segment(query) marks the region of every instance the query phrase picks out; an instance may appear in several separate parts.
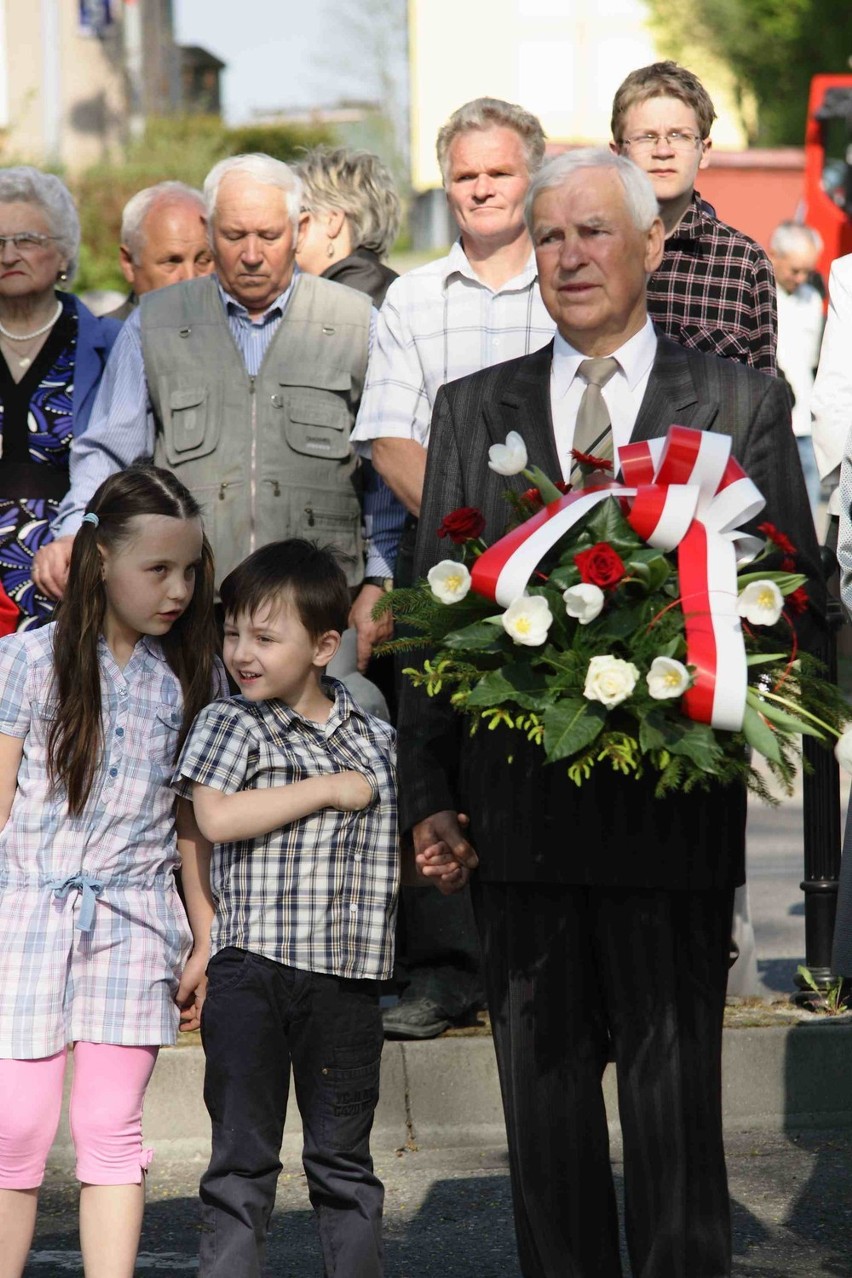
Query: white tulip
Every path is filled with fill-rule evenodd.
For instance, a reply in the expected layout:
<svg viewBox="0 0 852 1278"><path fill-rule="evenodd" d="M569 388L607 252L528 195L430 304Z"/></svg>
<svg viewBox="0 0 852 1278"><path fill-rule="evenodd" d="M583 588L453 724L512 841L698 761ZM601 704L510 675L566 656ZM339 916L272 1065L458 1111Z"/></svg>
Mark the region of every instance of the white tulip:
<svg viewBox="0 0 852 1278"><path fill-rule="evenodd" d="M584 696L588 699L598 701L608 708L619 704L630 696L637 683L640 672L634 664L608 654L592 657L589 663L584 689Z"/></svg>
<svg viewBox="0 0 852 1278"><path fill-rule="evenodd" d="M471 579L469 571L464 564L451 560L443 560L430 569L427 575L427 580L434 596L443 604L452 604L464 599L471 587Z"/></svg>
<svg viewBox="0 0 852 1278"><path fill-rule="evenodd" d="M516 432L510 431L506 438L505 444L495 444L489 447L489 467L494 471L502 475L508 476L521 473L527 466L528 458L526 447L523 438Z"/></svg>
<svg viewBox="0 0 852 1278"><path fill-rule="evenodd" d="M834 751L838 763L847 773L852 773L852 728L847 728L840 737L835 746Z"/></svg>
<svg viewBox="0 0 852 1278"><path fill-rule="evenodd" d="M582 583L565 590L562 595L567 615L577 619L580 625L587 625L597 617L603 609L605 600L604 592L597 586L591 583Z"/></svg>
<svg viewBox="0 0 852 1278"><path fill-rule="evenodd" d="M649 671L646 675L646 680L651 697L662 700L681 696L690 686L690 675L688 669L679 661L665 657L658 657L653 660Z"/></svg>
<svg viewBox="0 0 852 1278"><path fill-rule="evenodd" d="M553 617L546 599L541 596L522 596L511 603L501 618L503 627L515 643L530 646L538 646L545 642Z"/></svg>
<svg viewBox="0 0 852 1278"><path fill-rule="evenodd" d="M772 625L777 622L783 609L783 596L777 585L768 579L750 582L739 594L737 608L738 614L753 625Z"/></svg>

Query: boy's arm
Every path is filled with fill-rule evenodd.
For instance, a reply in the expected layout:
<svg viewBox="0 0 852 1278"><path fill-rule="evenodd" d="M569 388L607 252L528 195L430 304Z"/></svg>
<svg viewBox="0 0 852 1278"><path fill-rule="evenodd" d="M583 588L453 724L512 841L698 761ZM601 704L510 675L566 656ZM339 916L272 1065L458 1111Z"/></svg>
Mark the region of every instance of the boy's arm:
<svg viewBox="0 0 852 1278"><path fill-rule="evenodd" d="M198 1029L206 990L206 969L209 958L211 925L216 912L210 882L211 845L198 828L192 805L187 799L178 798L176 811L177 845L181 861L181 877L186 907L194 942L192 954L185 966L175 1000L181 1011L181 1031Z"/></svg>
<svg viewBox="0 0 852 1278"><path fill-rule="evenodd" d="M10 814L17 786L17 778L23 752L24 738L0 733L0 831L5 826Z"/></svg>
<svg viewBox="0 0 852 1278"><path fill-rule="evenodd" d="M376 793L376 788L363 773L351 771L321 775L285 785L228 794L209 786L195 782L191 788L196 820L201 831L213 844L258 838L326 808L333 808L343 811L357 811L369 806Z"/></svg>

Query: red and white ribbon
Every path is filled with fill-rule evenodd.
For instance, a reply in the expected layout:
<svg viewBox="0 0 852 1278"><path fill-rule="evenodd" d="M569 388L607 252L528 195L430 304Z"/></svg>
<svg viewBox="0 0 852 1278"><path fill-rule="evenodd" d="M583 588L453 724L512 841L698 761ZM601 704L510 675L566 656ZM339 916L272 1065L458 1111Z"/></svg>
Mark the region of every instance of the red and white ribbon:
<svg viewBox="0 0 852 1278"><path fill-rule="evenodd" d="M485 551L472 566L472 589L506 607L524 593L541 559L575 524L608 496L629 498L628 522L642 539L665 552L677 549L680 597L685 623L688 664L694 668L693 684L683 698L686 714L720 729L739 730L743 723L747 678L746 655L737 608L737 563L749 560L761 545L761 541L739 531L739 525L752 519L766 505L763 496L731 455L731 437L673 425L665 438L629 445L617 451L623 482L571 494L553 502Z"/></svg>

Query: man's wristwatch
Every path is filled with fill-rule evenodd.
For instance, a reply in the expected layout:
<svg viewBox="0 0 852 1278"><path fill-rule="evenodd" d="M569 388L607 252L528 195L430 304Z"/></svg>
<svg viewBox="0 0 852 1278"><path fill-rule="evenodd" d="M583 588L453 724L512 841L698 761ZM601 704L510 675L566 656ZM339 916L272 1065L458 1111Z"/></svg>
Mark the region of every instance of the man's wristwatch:
<svg viewBox="0 0 852 1278"><path fill-rule="evenodd" d="M374 586L379 588L387 593L394 589L394 580L392 577L370 576L364 576L362 584Z"/></svg>

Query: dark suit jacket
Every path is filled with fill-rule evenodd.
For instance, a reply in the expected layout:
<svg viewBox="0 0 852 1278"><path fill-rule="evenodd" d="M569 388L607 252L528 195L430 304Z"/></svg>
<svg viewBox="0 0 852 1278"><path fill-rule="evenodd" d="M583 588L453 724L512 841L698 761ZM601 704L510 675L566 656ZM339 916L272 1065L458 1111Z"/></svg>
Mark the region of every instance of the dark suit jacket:
<svg viewBox="0 0 852 1278"><path fill-rule="evenodd" d="M545 764L540 749L525 744L520 733L478 732L474 738L446 703L405 685L399 717L401 820L405 829L439 809L458 808L471 816L470 838L480 855L480 875L485 879L665 888L728 888L744 881L745 795L739 786L654 800L652 776L638 781L617 775L603 763L579 789L568 780L563 764ZM447 554L435 532L445 514L463 505L478 507L486 517L485 539L491 542L503 533L507 518L505 487L527 488L524 476L505 478L487 468L488 447L515 429L525 439L530 461L552 477L560 476L550 413L551 347L492 367L444 386L435 403L415 564L418 578ZM800 549L802 570L817 578L818 550L791 425L788 399L782 383L733 362L685 349L662 337L632 437L635 441L662 435L672 423L727 433L733 437L733 452L768 502L760 518L775 522Z"/></svg>

